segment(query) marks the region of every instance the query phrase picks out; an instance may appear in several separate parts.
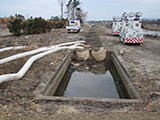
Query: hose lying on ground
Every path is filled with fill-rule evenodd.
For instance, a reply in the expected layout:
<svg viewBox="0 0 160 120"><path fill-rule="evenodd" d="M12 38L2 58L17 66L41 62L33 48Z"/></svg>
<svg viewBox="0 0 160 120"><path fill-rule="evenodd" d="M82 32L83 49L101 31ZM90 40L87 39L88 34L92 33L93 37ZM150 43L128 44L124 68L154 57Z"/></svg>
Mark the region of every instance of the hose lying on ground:
<svg viewBox="0 0 160 120"><path fill-rule="evenodd" d="M7 81L16 80L21 79L25 74L33 63L34 62L39 59L45 56L46 55L50 54L57 51L64 49L83 49L83 47L77 46L78 44L76 45L68 46L58 47L58 46L51 50L45 51L47 52L40 53L36 55L31 57L24 65L19 71L18 73L9 74L1 75L0 78L0 83Z"/></svg>
<svg viewBox="0 0 160 120"><path fill-rule="evenodd" d="M15 47L8 47L0 49L0 52L2 52L10 50L14 50L23 49L27 47L25 46L19 46Z"/></svg>
<svg viewBox="0 0 160 120"><path fill-rule="evenodd" d="M25 74L33 63L34 62L39 59L45 56L46 55L50 54L57 51L64 49L83 49L83 47L78 46L82 44L80 43L84 43L86 41L77 41L75 42L71 42L59 44L48 48L45 52L41 53L38 54L31 57L24 65L19 71L18 73L9 74L1 75L0 78L0 83L7 81L16 80L21 79ZM44 48L40 48L40 50L42 50L46 49L45 46ZM63 46L65 45L70 45L72 46ZM72 45L73 43L75 45Z"/></svg>
<svg viewBox="0 0 160 120"><path fill-rule="evenodd" d="M64 46L65 45L69 45L77 43L83 43L86 41L78 41L74 42L71 42L59 44L58 45L54 45L50 47L44 47L34 50L21 53L14 55L11 56L0 60L0 64L2 64L6 63L10 61L12 61L16 59L31 55L35 55L34 54L46 51L50 50L56 47ZM24 46L20 46L18 47L14 47L14 48L18 49L19 48L24 48L22 47L26 48ZM13 47L10 47L11 48L13 49ZM5 48L4 49L5 51Z"/></svg>

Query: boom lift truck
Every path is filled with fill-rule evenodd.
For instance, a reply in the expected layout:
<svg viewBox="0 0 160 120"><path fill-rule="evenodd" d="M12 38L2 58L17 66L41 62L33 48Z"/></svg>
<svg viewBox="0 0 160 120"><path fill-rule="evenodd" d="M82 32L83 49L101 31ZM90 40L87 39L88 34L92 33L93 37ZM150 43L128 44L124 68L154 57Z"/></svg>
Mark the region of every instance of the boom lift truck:
<svg viewBox="0 0 160 120"><path fill-rule="evenodd" d="M121 25L122 27L122 23L119 19L121 18L117 17L117 19L114 15L113 19L112 28L112 33L111 31L112 35L119 35L120 29Z"/></svg>
<svg viewBox="0 0 160 120"><path fill-rule="evenodd" d="M135 15L135 19L129 20L127 19L127 15L128 16L126 12L125 12L122 17L123 18L122 23L122 27L121 27L119 35L120 35L120 41L124 43L123 44L127 43L129 44L133 43L134 44L139 44L143 43L143 29L141 29L141 22L140 18L142 14L141 12L137 12ZM134 13L130 13L129 16L129 17L133 17L134 15Z"/></svg>

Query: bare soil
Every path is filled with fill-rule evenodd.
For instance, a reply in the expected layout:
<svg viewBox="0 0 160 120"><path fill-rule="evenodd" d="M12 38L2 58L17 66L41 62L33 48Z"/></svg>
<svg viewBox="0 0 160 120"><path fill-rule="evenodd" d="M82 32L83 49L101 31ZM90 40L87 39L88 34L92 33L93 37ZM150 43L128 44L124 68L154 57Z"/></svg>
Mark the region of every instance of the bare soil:
<svg viewBox="0 0 160 120"><path fill-rule="evenodd" d="M56 120L59 119L66 120L71 119L75 120L76 119L84 120L97 119L113 119L128 120L141 119L146 120L150 119L157 120L159 119L160 107L160 99L158 95L151 95L151 92L160 92L160 38L154 38L144 37L144 43L140 45L124 45L119 41L119 37L110 35L111 29L107 28L105 24L101 24L94 27L99 38L97 38L101 43L102 47L108 50L114 51L126 69L129 73L131 77L131 81L134 86L139 93L144 102L141 104L122 104L100 103L93 102L87 101L80 103L81 102L66 101L55 101L39 100L35 98L33 91L36 90L37 86L42 85L51 79L57 68L62 62L62 61L69 51L70 50L62 50L58 52L48 55L35 62L29 70L22 79L8 82L0 83L0 119L8 120L21 119L50 119ZM65 29L59 29L53 30L48 33L37 35L24 35L19 37L11 36L3 36L8 34L7 33L3 34L0 38L0 48L11 46L29 46L29 49L0 52L0 59L19 53L30 50L45 46L49 46L60 43L80 40L84 40L88 39L87 34L89 31L89 26L83 26L81 32L77 34L68 34ZM14 73L18 72L31 55L5 64L0 65L0 75L5 74ZM96 38L91 37L92 41ZM88 36L92 36L91 34Z"/></svg>

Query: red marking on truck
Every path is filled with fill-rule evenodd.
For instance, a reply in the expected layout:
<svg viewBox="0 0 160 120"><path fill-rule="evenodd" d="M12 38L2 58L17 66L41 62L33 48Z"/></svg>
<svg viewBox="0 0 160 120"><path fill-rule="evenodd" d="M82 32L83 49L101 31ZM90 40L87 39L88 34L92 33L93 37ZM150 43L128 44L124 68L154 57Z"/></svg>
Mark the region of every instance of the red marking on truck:
<svg viewBox="0 0 160 120"><path fill-rule="evenodd" d="M126 43L143 43L143 38L137 38L133 37L135 38L126 38Z"/></svg>

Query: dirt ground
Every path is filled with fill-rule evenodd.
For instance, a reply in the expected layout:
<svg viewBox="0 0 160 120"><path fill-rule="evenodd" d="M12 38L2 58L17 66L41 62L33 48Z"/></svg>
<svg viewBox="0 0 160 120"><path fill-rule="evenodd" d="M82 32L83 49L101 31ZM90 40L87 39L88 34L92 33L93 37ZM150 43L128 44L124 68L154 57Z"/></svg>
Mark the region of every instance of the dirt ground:
<svg viewBox="0 0 160 120"><path fill-rule="evenodd" d="M108 50L114 51L118 56L119 59L129 73L131 77L131 81L143 100L143 104L124 104L96 103L92 103L86 102L86 103L58 101L53 101L39 100L35 99L33 92L37 87L38 85L42 85L51 79L57 68L61 64L63 59L67 54L70 50L62 50L58 52L48 55L35 62L29 70L22 79L8 82L0 83L0 119L8 120L21 119L31 120L34 119L41 119L55 120L59 119L65 120L72 119L89 120L96 119L100 120L103 119L132 120L136 119L151 120L158 120L160 116L160 100L159 96L151 93L152 92L160 92L160 39L156 38L144 37L144 43L140 45L124 45L119 41L119 37L110 35L111 29L107 28L105 24L95 25L96 32L100 39L102 47ZM30 50L45 46L49 46L60 43L74 41L83 40L87 40L87 34L89 31L89 26L83 26L81 32L77 34L68 34L65 29L61 29L53 30L48 33L37 35L24 35L19 37L11 36L3 36L7 33L3 33L0 38L0 48L12 46L30 46L26 49L22 50L14 50L2 52L0 54L0 59L19 53ZM15 73L23 66L30 56L28 57L24 57L8 63L0 65L0 75L4 74Z"/></svg>

